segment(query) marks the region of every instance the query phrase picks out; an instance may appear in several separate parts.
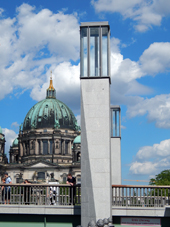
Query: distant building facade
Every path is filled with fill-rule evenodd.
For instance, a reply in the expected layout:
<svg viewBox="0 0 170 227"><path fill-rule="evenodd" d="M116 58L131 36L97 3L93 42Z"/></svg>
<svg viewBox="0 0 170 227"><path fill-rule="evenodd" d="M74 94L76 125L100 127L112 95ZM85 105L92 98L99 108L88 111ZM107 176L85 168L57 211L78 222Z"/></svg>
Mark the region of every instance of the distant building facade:
<svg viewBox="0 0 170 227"><path fill-rule="evenodd" d="M53 86L52 79L51 77L49 87L47 90L46 99L43 100L34 105L28 112L23 122L20 126L18 138L14 140L9 152L10 162L9 164L5 164L4 150L5 140L4 135L0 132L0 151L3 157L0 161L2 171L8 171L11 177L13 183L21 182L22 180L27 179L34 181L57 180L61 182L65 182L69 171L81 181L80 162L80 129L77 123L77 121L73 113L69 107L62 102L56 99L56 92Z"/></svg>

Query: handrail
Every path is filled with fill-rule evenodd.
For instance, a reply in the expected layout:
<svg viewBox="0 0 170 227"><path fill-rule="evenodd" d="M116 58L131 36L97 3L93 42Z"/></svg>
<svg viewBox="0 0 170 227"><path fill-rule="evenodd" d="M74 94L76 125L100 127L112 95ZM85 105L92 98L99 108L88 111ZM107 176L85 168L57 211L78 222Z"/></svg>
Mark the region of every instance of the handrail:
<svg viewBox="0 0 170 227"><path fill-rule="evenodd" d="M22 205L26 204L41 205L81 205L81 185L79 184L73 187L67 184L58 184L54 183L46 184L48 183L40 184L29 184L20 183L16 184L0 184L0 204L15 204ZM170 186L140 185L112 185L112 206L140 207L163 207L170 204Z"/></svg>
<svg viewBox="0 0 170 227"><path fill-rule="evenodd" d="M112 206L129 207L165 207L166 205L170 205L170 186L162 185L157 186L153 185L112 185Z"/></svg>
<svg viewBox="0 0 170 227"><path fill-rule="evenodd" d="M36 205L76 205L80 205L81 201L81 189L80 185L71 186L67 184L46 184L28 184L21 183L17 184L0 184L0 204L17 204L22 205L27 204L27 205L31 204Z"/></svg>
<svg viewBox="0 0 170 227"><path fill-rule="evenodd" d="M112 185L112 188L118 187L121 188L169 188L170 190L170 186L166 185Z"/></svg>

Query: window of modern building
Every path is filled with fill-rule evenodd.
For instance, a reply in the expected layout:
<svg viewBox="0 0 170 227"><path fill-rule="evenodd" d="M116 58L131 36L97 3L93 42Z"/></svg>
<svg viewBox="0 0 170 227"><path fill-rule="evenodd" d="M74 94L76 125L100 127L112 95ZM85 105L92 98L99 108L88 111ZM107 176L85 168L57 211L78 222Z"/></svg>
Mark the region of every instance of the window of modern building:
<svg viewBox="0 0 170 227"><path fill-rule="evenodd" d="M111 106L111 137L121 137L121 128L120 113L120 107L118 106Z"/></svg>
<svg viewBox="0 0 170 227"><path fill-rule="evenodd" d="M80 57L81 61L80 68L80 74L81 78L84 77L109 77L110 75L110 28L108 24L108 22L90 22L88 23L84 22L86 23L81 23L80 30Z"/></svg>

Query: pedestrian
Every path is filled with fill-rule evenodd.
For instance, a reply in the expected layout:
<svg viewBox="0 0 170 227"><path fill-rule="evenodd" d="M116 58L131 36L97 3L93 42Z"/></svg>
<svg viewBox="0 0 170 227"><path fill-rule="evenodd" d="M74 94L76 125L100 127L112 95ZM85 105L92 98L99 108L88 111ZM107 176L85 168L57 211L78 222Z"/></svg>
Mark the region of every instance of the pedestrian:
<svg viewBox="0 0 170 227"><path fill-rule="evenodd" d="M70 172L67 176L67 182L65 182L71 186L70 189L70 201L69 205L73 204L74 205L75 205L75 201L76 189L75 184L76 186L76 181L75 176L74 178Z"/></svg>
<svg viewBox="0 0 170 227"><path fill-rule="evenodd" d="M8 199L8 205L10 202L10 186L5 186L5 205ZM11 181L10 175L9 177L7 172L6 171L4 175L5 179L5 184L12 184L12 179Z"/></svg>
<svg viewBox="0 0 170 227"><path fill-rule="evenodd" d="M30 200L32 192L31 185L30 184L32 183L30 182L26 179L24 182L24 184L30 185L31 186L24 186L24 201L25 205L29 205L30 204Z"/></svg>
<svg viewBox="0 0 170 227"><path fill-rule="evenodd" d="M1 189L1 193L2 197L1 195L2 199L2 203L4 204L5 198L5 186L2 186ZM1 180L4 185L5 183L5 177L2 177Z"/></svg>

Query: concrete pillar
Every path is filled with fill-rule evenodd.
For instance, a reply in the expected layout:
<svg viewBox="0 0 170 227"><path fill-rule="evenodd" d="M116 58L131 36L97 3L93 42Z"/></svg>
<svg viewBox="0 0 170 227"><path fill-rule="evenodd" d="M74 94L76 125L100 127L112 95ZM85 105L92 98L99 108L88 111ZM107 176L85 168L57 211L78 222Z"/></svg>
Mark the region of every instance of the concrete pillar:
<svg viewBox="0 0 170 227"><path fill-rule="evenodd" d="M94 220L102 219L107 217L111 217L111 163L110 140L110 87L109 78L103 78L95 79L89 78L91 79L81 79L81 226L87 226L88 222L93 219Z"/></svg>
<svg viewBox="0 0 170 227"><path fill-rule="evenodd" d="M122 139L114 137L116 138L111 138L111 155L112 171L112 184L121 184L121 144L120 142L121 140Z"/></svg>

